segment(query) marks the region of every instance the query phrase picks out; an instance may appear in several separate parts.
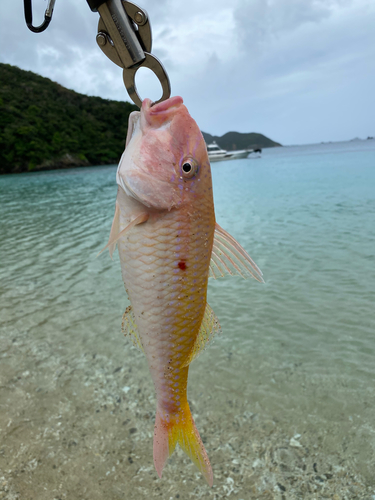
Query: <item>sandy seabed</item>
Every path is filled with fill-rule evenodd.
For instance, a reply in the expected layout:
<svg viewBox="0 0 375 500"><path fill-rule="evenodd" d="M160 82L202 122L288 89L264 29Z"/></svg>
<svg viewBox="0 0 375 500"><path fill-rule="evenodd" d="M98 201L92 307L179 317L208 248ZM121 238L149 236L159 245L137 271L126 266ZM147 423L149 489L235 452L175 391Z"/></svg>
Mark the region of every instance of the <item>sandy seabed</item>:
<svg viewBox="0 0 375 500"><path fill-rule="evenodd" d="M189 400L196 423L208 452L214 472L214 486L210 489L195 467L179 448L169 460L160 481L153 467L152 446L155 405L153 389L144 356L118 334L96 353L95 347L82 341L80 348L57 347L46 339L35 339L27 332L14 330L3 333L0 357L0 498L12 500L47 500L80 499L101 500L161 498L170 500L175 498L292 500L296 499L371 500L375 499L375 480L358 473L354 456L342 449L337 453L325 445L340 429L321 429L318 434L302 424L303 434L290 435L276 414L268 415L265 408L243 396L244 390L234 378L229 384L219 385L225 374L223 366L230 364L232 374L237 360L225 347L214 345L212 354L204 353L192 366L189 381Z"/></svg>

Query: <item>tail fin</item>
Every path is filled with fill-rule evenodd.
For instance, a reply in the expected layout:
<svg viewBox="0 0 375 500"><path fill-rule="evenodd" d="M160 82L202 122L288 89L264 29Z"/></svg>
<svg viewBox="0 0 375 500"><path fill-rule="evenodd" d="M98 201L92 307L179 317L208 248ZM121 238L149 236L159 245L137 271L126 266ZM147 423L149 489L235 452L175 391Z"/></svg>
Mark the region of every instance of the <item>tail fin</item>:
<svg viewBox="0 0 375 500"><path fill-rule="evenodd" d="M213 475L211 466L205 449L193 419L188 403L182 407L178 415L171 417L170 421L164 421L158 409L157 411L155 424L153 449L154 463L157 473L161 478L163 469L168 458L173 452L177 443L178 443L184 452L188 455L204 476L209 486L213 486Z"/></svg>

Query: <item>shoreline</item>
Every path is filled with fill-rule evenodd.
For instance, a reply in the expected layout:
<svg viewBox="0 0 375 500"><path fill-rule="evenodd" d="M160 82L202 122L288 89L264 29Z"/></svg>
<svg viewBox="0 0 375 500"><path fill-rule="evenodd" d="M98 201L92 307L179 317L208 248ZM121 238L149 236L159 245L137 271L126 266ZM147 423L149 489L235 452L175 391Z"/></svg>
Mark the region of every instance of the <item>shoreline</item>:
<svg viewBox="0 0 375 500"><path fill-rule="evenodd" d="M29 170L26 166L24 167L17 168L10 172L4 172L0 170L0 175L8 175L30 173L39 172L43 172L55 170L66 170L76 168L80 168L102 166L117 165L119 160L116 162L113 161L109 163L106 162L102 163L89 163L88 161L80 160L70 162L70 156L69 154L68 164L67 161L59 160L55 162L50 161L45 165L37 166Z"/></svg>
<svg viewBox="0 0 375 500"><path fill-rule="evenodd" d="M214 473L214 487L209 489L201 475L181 450L177 449L168 461L161 480L157 477L152 458L152 444L155 408L155 399L151 380L143 354L121 338L120 332L114 333L108 352L97 353L94 345L83 348L84 338L75 351L66 345L57 355L51 343L34 339L26 333L14 332L5 338L2 361L0 367L3 406L0 421L2 436L0 459L2 474L2 491L12 499L34 497L40 500L55 498L86 498L102 500L148 498L151 491L165 498L188 498L193 492L195 498L214 500L229 495L233 498L278 500L326 498L368 500L375 489L356 470L350 459L339 453L324 454L320 437L302 430L302 435L292 435L285 430L285 423L270 415L261 405L242 398L240 385L234 393L222 380L220 385L211 387L209 383L220 377L220 369L203 384L202 379L206 369L229 359L224 345L211 347L211 356L204 355L192 365L189 387L189 403L211 461Z"/></svg>

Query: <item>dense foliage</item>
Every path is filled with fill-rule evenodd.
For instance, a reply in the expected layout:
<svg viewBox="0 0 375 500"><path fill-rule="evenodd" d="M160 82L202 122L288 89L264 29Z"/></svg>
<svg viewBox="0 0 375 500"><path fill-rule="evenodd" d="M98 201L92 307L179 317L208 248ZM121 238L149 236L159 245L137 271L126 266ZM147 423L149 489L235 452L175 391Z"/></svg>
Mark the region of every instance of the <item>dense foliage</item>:
<svg viewBox="0 0 375 500"><path fill-rule="evenodd" d="M10 65L0 63L0 173L28 171L44 168L57 168L81 165L92 165L117 163L124 149L129 113L139 108L129 103L107 100L97 97L89 97L67 89L48 79Z"/></svg>
<svg viewBox="0 0 375 500"><path fill-rule="evenodd" d="M7 64L0 63L0 173L7 173L76 166L95 165L117 163L124 149L129 113L139 108L132 104L83 95L67 89L49 79ZM229 150L251 147L271 147L280 145L260 134L243 134L236 132L230 132L219 138L203 132L207 144L214 140L222 147Z"/></svg>
<svg viewBox="0 0 375 500"><path fill-rule="evenodd" d="M230 151L233 150L238 150L250 148L251 149L274 147L281 146L281 144L275 142L263 135L258 133L249 133L229 132L220 137L218 136L213 136L207 133L203 132L203 135L207 144L212 143L214 140L220 147Z"/></svg>

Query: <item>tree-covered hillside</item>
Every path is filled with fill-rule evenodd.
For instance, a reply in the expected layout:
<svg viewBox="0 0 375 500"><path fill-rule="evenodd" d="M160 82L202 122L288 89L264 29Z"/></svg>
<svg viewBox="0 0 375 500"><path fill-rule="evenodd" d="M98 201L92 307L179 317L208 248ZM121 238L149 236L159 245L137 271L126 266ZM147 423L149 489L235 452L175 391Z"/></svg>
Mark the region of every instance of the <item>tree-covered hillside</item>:
<svg viewBox="0 0 375 500"><path fill-rule="evenodd" d="M83 95L67 89L49 79L11 65L0 63L0 174L77 166L109 164L118 162L124 149L129 113L139 108L132 104ZM252 147L269 147L281 145L260 134L243 134L236 132L229 132L220 138L203 132L207 144L216 140L220 146L228 150Z"/></svg>
<svg viewBox="0 0 375 500"><path fill-rule="evenodd" d="M107 100L97 97L89 97L67 89L48 79L10 65L0 63L0 173L30 171L43 168L58 168L72 166L117 163L124 149L129 112L139 108L129 103Z"/></svg>

